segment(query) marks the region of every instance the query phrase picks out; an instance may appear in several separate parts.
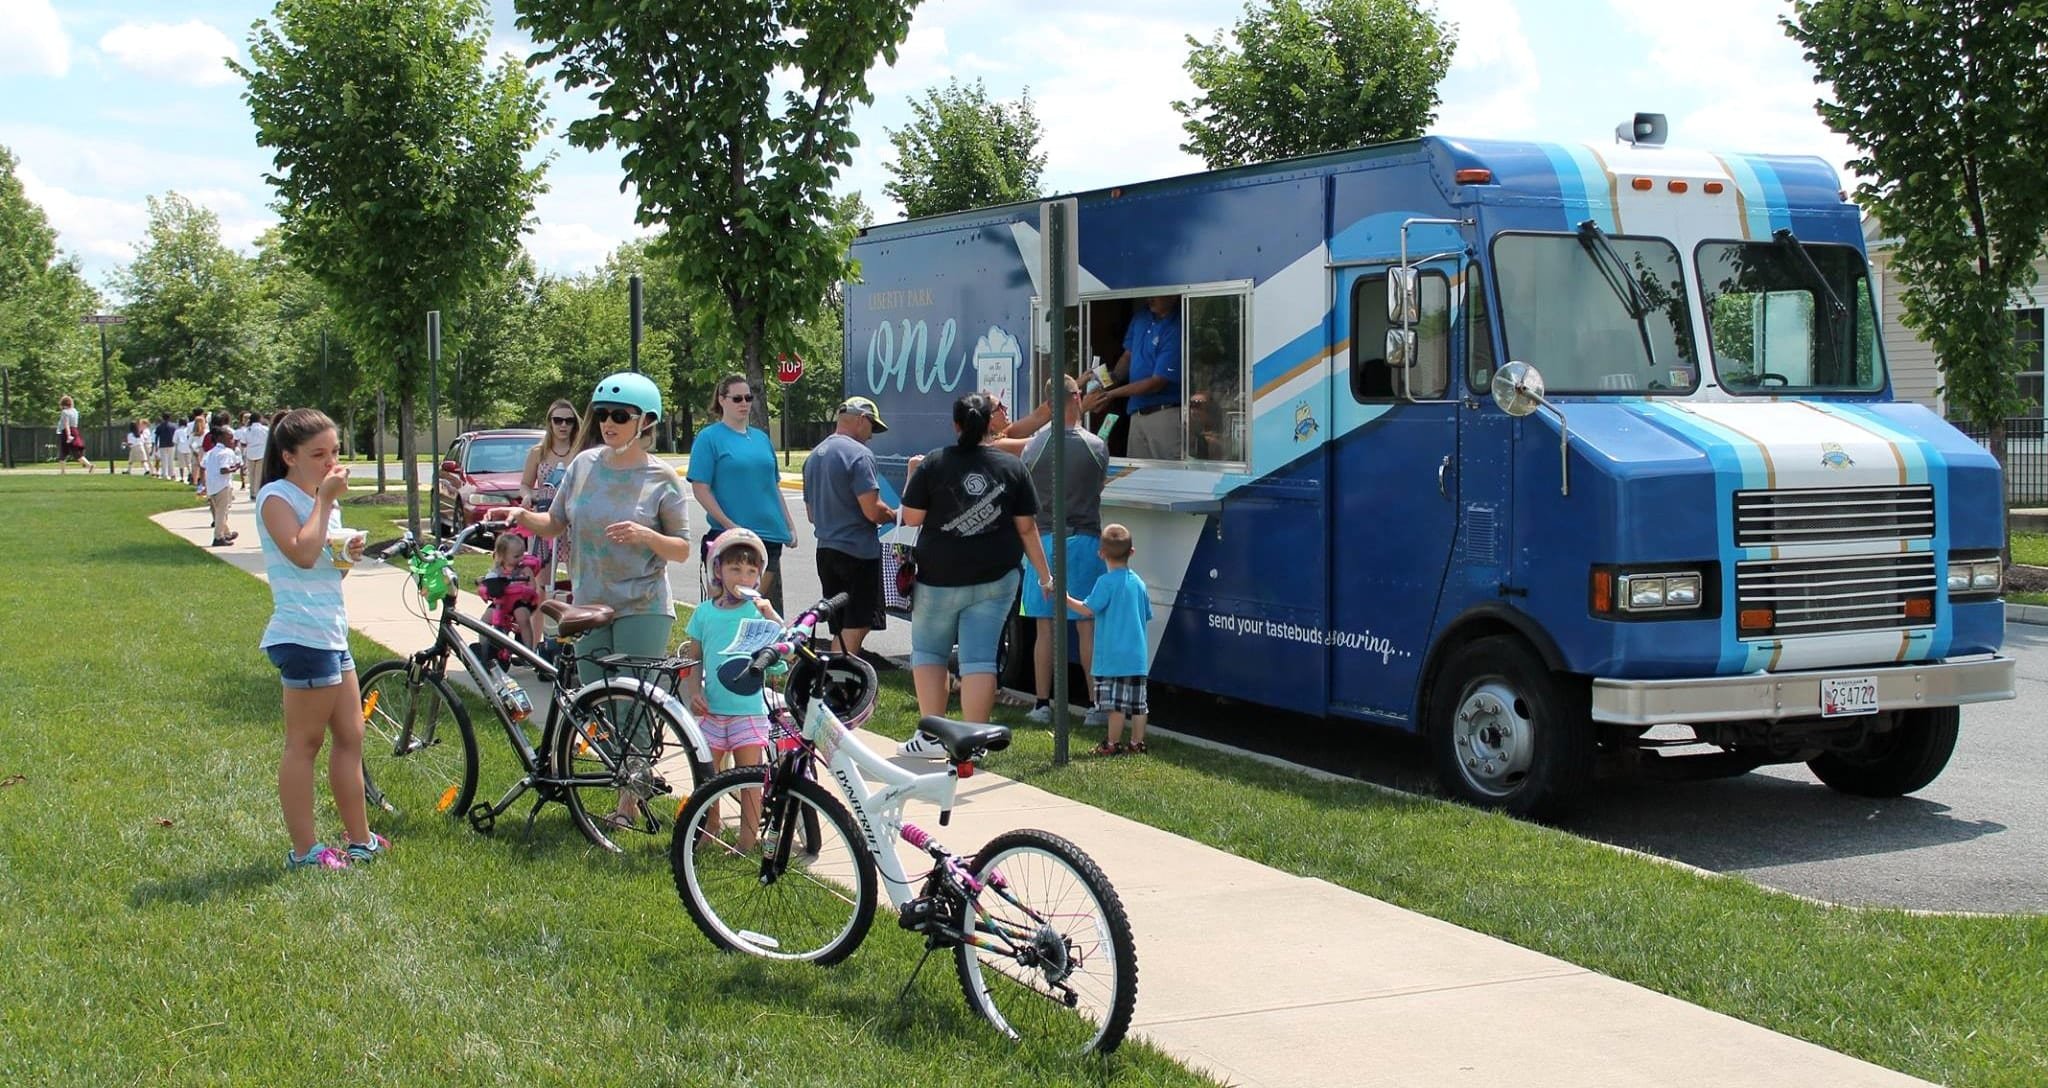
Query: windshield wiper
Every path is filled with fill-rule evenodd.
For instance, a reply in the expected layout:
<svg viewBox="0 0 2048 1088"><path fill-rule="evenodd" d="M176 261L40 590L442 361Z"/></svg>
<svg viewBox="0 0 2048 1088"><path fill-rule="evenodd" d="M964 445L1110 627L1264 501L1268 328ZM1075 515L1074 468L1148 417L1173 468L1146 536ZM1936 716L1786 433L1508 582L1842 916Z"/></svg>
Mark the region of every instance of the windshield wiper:
<svg viewBox="0 0 2048 1088"><path fill-rule="evenodd" d="M1838 376L1847 373L1848 369L1842 338L1837 327L1848 315L1848 309L1801 241L1790 228L1780 228L1773 233L1774 244L1796 255L1799 264L1812 284L1817 287L1826 304L1830 319L1825 325Z"/></svg>
<svg viewBox="0 0 2048 1088"><path fill-rule="evenodd" d="M1656 356L1646 320L1652 306L1640 282L1612 245L1606 234L1594 220L1588 218L1577 226L1579 240L1629 315L1636 323L1645 353L1646 366L1655 368Z"/></svg>

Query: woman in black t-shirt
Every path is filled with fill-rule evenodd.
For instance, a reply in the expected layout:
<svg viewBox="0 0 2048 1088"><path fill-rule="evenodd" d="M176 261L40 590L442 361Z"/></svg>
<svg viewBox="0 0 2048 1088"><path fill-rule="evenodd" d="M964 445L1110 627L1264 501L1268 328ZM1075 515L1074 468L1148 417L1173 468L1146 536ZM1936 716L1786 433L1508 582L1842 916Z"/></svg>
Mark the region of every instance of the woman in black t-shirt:
<svg viewBox="0 0 2048 1088"><path fill-rule="evenodd" d="M963 719L985 723L992 712L997 684L996 659L1001 630L1018 592L1020 558L1026 556L1042 587L1050 587L1050 575L1035 523L1036 497L1027 471L1016 456L983 446L995 405L991 397L977 393L958 399L952 412L958 437L956 445L931 452L907 483L901 510L904 524L921 527L915 550L918 586L912 611L912 671L921 715L943 715L948 703L947 661L949 652L958 645Z"/></svg>

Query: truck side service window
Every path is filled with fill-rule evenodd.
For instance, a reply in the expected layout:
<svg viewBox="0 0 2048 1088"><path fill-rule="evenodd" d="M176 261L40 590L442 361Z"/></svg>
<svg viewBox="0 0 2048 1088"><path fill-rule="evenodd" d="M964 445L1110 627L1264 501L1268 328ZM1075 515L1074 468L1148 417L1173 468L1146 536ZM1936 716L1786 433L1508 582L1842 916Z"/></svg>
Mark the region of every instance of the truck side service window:
<svg viewBox="0 0 2048 1088"><path fill-rule="evenodd" d="M1246 458L1244 347L1246 296L1240 292L1223 295L1184 295L1181 309L1187 338L1182 370L1182 408L1185 457L1194 461L1243 462Z"/></svg>
<svg viewBox="0 0 2048 1088"><path fill-rule="evenodd" d="M1494 351L1484 277L1477 263L1469 265L1465 273L1465 291L1463 320L1466 367L1470 388L1476 392L1485 392L1488 388L1497 365Z"/></svg>
<svg viewBox="0 0 2048 1088"><path fill-rule="evenodd" d="M1402 391L1395 375L1385 363L1385 339L1390 326L1386 314L1386 276L1380 275L1361 278L1353 288L1350 384L1354 399L1365 404L1400 399ZM1448 282L1441 273L1431 270L1422 273L1420 284L1420 320L1415 329L1420 362L1409 372L1409 395L1418 400L1441 399L1449 381L1449 327Z"/></svg>

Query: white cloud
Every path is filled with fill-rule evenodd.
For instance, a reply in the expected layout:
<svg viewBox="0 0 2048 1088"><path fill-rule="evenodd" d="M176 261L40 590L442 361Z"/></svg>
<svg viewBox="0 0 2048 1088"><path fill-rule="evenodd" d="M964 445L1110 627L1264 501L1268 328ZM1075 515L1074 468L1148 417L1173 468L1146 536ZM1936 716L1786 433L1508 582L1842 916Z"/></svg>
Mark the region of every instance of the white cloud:
<svg viewBox="0 0 2048 1088"><path fill-rule="evenodd" d="M59 235L58 243L61 249L79 255L89 269L127 263L134 258L134 242L143 236L147 222L147 204L81 194L50 184L25 164L17 170L26 197L41 207Z"/></svg>
<svg viewBox="0 0 2048 1088"><path fill-rule="evenodd" d="M1513 0L1446 0L1439 9L1441 16L1457 26L1458 40L1451 67L1439 89L1442 102L1434 131L1463 136L1484 137L1528 136L1537 122L1536 97L1543 87L1540 71Z"/></svg>
<svg viewBox="0 0 2048 1088"><path fill-rule="evenodd" d="M237 78L224 61L238 54L234 45L221 30L203 21L192 20L178 24L148 23L124 23L100 38L99 48L127 68L148 76L200 86L226 84Z"/></svg>
<svg viewBox="0 0 2048 1088"><path fill-rule="evenodd" d="M954 71L948 64L949 48L946 28L931 22L914 23L899 50L894 65L878 64L870 71L869 90L877 97L921 94L925 88L943 83Z"/></svg>
<svg viewBox="0 0 2048 1088"><path fill-rule="evenodd" d="M21 75L63 77L68 73L71 59L71 42L49 0L7 0L0 8L0 75Z"/></svg>
<svg viewBox="0 0 2048 1088"><path fill-rule="evenodd" d="M653 233L634 224L636 200L632 194L618 191L619 179L614 162L591 155L593 172L575 173L552 169L548 176L549 191L536 199L534 215L537 224L524 241L541 270L556 274L572 274L593 269L622 244Z"/></svg>

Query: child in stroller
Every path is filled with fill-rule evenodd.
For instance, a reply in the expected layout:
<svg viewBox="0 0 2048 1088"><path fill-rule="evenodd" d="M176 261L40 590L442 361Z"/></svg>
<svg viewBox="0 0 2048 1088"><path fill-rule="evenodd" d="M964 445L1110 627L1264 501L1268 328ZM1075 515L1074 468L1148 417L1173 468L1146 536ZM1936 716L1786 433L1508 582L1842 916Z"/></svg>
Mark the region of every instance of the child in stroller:
<svg viewBox="0 0 2048 1088"><path fill-rule="evenodd" d="M526 646L539 650L541 643L541 627L538 606L540 598L536 580L541 570L541 560L528 553L525 534L514 531L499 533L494 546L494 564L489 574L481 579L478 586L479 595L493 605L485 621L492 627L508 634ZM510 665L510 654L498 651L495 655L501 668Z"/></svg>

